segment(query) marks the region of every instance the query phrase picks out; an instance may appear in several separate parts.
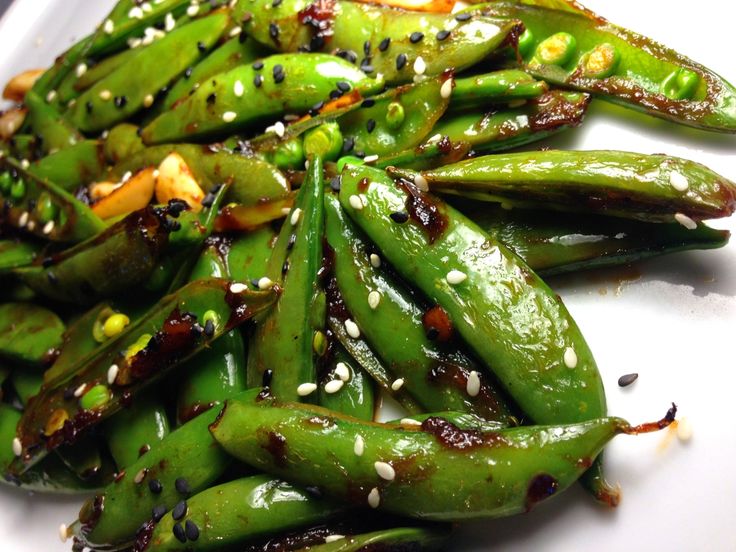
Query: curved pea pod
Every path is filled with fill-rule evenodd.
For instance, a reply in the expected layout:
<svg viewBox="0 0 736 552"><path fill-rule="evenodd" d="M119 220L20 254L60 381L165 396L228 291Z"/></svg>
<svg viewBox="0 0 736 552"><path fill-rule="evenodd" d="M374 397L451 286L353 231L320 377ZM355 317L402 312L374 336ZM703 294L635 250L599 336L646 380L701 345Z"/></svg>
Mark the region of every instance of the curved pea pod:
<svg viewBox="0 0 736 552"><path fill-rule="evenodd" d="M320 382L319 393L319 405L330 410L363 420L371 421L374 417L375 405L375 395L373 383L369 376L339 343L333 345L332 355L326 371Z"/></svg>
<svg viewBox="0 0 736 552"><path fill-rule="evenodd" d="M119 52L111 55L104 58L90 67L86 63L84 73L79 76L73 73L72 84L73 92L64 95L60 89L59 93L59 100L62 102L67 102L71 99L77 97L80 93L85 91L126 63L140 52L140 50L131 48L127 48Z"/></svg>
<svg viewBox="0 0 736 552"><path fill-rule="evenodd" d="M558 296L509 249L489 236L464 216L440 200L405 182L396 183L382 171L365 167L348 167L343 171L340 201L347 214L377 246L401 276L412 283L446 311L457 332L492 372L525 414L538 424L578 422L605 415L605 397L602 383L593 356L577 326ZM363 196L358 210L355 205L359 193ZM401 217L390 218L393 213L403 213Z"/></svg>
<svg viewBox="0 0 736 552"><path fill-rule="evenodd" d="M420 426L402 426L364 422L310 405L278 402L270 397L259 401L231 400L210 429L214 437L227 452L254 467L297 484L316 486L328 497L398 515L441 521L459 521L468 519L501 517L528 511L541 501L562 491L575 482L609 441L618 434L639 434L664 428L674 420L675 407L659 422L633 427L620 418L600 418L574 424L521 427L488 432L462 430L440 417L427 418ZM275 440L284 445L276 449L267 445Z"/></svg>
<svg viewBox="0 0 736 552"><path fill-rule="evenodd" d="M215 43L226 29L229 17L224 13L215 13L207 17L195 21L173 31L160 40L154 43L97 83L81 95L69 110L69 120L84 132L98 132L124 120L138 112L147 102L146 98L154 95L162 88L171 82L203 55L197 44L202 44L206 50Z"/></svg>
<svg viewBox="0 0 736 552"><path fill-rule="evenodd" d="M56 349L62 344L62 335L65 329L64 323L54 312L41 306L30 303L8 303L0 305L0 356L14 362L39 366L47 362L54 355Z"/></svg>
<svg viewBox="0 0 736 552"><path fill-rule="evenodd" d="M105 423L103 431L108 447L118 469L118 474L129 466L133 465L138 459L153 448L169 434L169 421L163 404L155 392L149 392L138 398L131 408L122 410Z"/></svg>
<svg viewBox="0 0 736 552"><path fill-rule="evenodd" d="M590 212L651 222L679 222L687 227L695 227L695 221L728 216L736 210L736 185L701 164L675 157L611 151L568 151L549 150L538 152L525 152L485 156L421 172L432 190L472 195L476 199L485 199L520 207ZM396 174L411 178L415 176L398 170Z"/></svg>
<svg viewBox="0 0 736 552"><path fill-rule="evenodd" d="M158 113L167 111L191 94L206 80L219 74L227 72L239 66L249 64L259 58L269 55L270 50L251 40L243 40L243 37L236 37L229 40L211 52L192 69L191 73L180 78L167 93L158 109Z"/></svg>
<svg viewBox="0 0 736 552"><path fill-rule="evenodd" d="M236 236L227 252L226 259L229 272L233 280L243 282L252 281L266 273L267 265L277 238L276 232L269 226L264 226L259 229Z"/></svg>
<svg viewBox="0 0 736 552"><path fill-rule="evenodd" d="M509 210L483 203L467 201L452 201L454 205L490 235L512 249L536 272L544 276L566 273L584 269L621 265L664 254L695 249L714 249L727 245L730 235L729 231L713 229L703 224L691 231L676 223L655 224L610 217L601 217L582 214L561 216L556 213L515 209Z"/></svg>
<svg viewBox="0 0 736 552"><path fill-rule="evenodd" d="M369 533L350 535L332 540L323 544L316 544L299 550L318 552L356 552L373 549L400 550L411 550L434 551L445 550L450 536L450 531L446 529L423 527L403 527L380 530Z"/></svg>
<svg viewBox="0 0 736 552"><path fill-rule="evenodd" d="M214 77L201 85L196 92L169 111L159 116L143 129L142 137L145 144L158 144L166 142L178 142L232 133L291 112L307 112L315 105L328 99L331 91L336 90L338 83L346 83L364 96L379 91L384 85L382 80L369 79L363 72L346 61L334 56L323 54L277 54L264 59L262 68L256 70L252 65L242 66Z"/></svg>
<svg viewBox="0 0 736 552"><path fill-rule="evenodd" d="M258 285L272 286L275 281L283 284L283 292L274 308L260 320L250 341L248 353L248 387L260 386L267 370L272 370L271 390L278 396L298 400L300 385L316 383L316 358L315 340L324 328L324 310L318 307L318 272L321 266L324 217L324 188L322 162L321 157L312 157L310 161L305 181L301 187L294 206L283 225L266 270L267 283L260 279Z"/></svg>
<svg viewBox="0 0 736 552"><path fill-rule="evenodd" d="M0 196L2 200L0 215L0 222L25 230L47 240L62 242L79 242L92 236L105 229L105 224L93 213L89 207L50 181L38 178L26 171L19 162L9 159L1 159L0 164Z"/></svg>
<svg viewBox="0 0 736 552"><path fill-rule="evenodd" d="M43 377L41 373L33 370L15 368L10 377L10 382L21 404L26 405L31 398L37 394L40 389L43 382Z"/></svg>
<svg viewBox="0 0 736 552"><path fill-rule="evenodd" d="M206 490L188 499L186 514L179 520L175 520L169 512L157 524L149 523L139 536L135 550L180 551L188 548L174 534L178 525L189 540L196 540L196 550L218 550L244 543L251 540L327 520L344 510L343 506L329 500L316 498L305 491L286 482L263 475L258 475L232 481ZM194 534L198 535L196 539L191 539Z"/></svg>
<svg viewBox="0 0 736 552"><path fill-rule="evenodd" d="M521 28L518 22L506 19L496 19L487 17L426 13L398 10L384 6L341 1L313 3L308 0L285 0L272 9L269 0L240 0L234 8L235 17L245 13L253 14L243 27L247 33L263 44L281 51L295 52L305 47L309 51L334 51L354 63L361 57L360 66L366 73L384 76L389 86L411 82L415 74L438 75L450 68L460 71L474 65L488 57Z"/></svg>
<svg viewBox="0 0 736 552"><path fill-rule="evenodd" d="M480 378L483 370L453 343L454 331L446 312L437 306L422 308L414 297L384 269L374 266L376 257L342 209L336 196L328 194L326 198L326 234L328 242L334 252L334 273L344 304L360 331L389 368L395 380L390 385L406 389L423 408L429 411L453 410L474 413L488 419L515 423L509 407L487 376Z"/></svg>
<svg viewBox="0 0 736 552"><path fill-rule="evenodd" d="M678 53L634 32L615 26L604 19L587 11L559 10L510 2L494 2L481 7L481 13L495 17L506 17L523 22L527 32L520 40L519 49L524 61L524 67L534 75L551 83L596 94L604 99L686 125L713 131L736 133L736 88L710 70Z"/></svg>
<svg viewBox="0 0 736 552"><path fill-rule="evenodd" d="M104 158L113 164L117 164L128 158L137 154L145 148L139 135L139 127L130 123L122 123L113 127L109 132L107 137L104 142Z"/></svg>
<svg viewBox="0 0 736 552"><path fill-rule="evenodd" d="M40 294L59 301L88 304L128 289L146 280L165 251L173 228L165 211L149 207L132 213L100 234L72 248L42 260L33 266L16 270L17 276L27 285Z"/></svg>
<svg viewBox="0 0 736 552"><path fill-rule="evenodd" d="M73 193L79 188L96 180L105 172L106 166L102 143L94 140L85 140L42 158L28 166L28 172L40 178L56 183L61 188L68 192Z"/></svg>
<svg viewBox="0 0 736 552"><path fill-rule="evenodd" d="M74 122L58 112L55 108L40 97L31 89L25 96L24 103L28 109L27 121L34 134L41 139L41 147L44 152L48 153L70 147L83 139L80 133L74 126Z"/></svg>
<svg viewBox="0 0 736 552"><path fill-rule="evenodd" d="M2 239L0 242L0 275L13 269L31 264L37 257L40 251L40 246L34 243L12 239Z"/></svg>
<svg viewBox="0 0 736 552"><path fill-rule="evenodd" d="M99 30L95 34L85 37L76 43L61 55L57 57L52 67L45 71L43 75L35 81L32 90L39 98L47 98L49 93L52 93L80 61L84 59L89 52L97 34L99 34Z"/></svg>
<svg viewBox="0 0 736 552"><path fill-rule="evenodd" d="M207 346L221 335L271 306L275 299L275 292L253 292L230 289L230 282L218 278L194 282L163 298L145 316L105 343L97 354L87 358L74 373L61 380L56 380L45 386L25 411L17 432L23 450L10 469L12 473L19 474L39 460L46 453L65 443L74 442L88 430L119 411L123 403ZM209 310L215 311L222 323L206 334L198 321Z"/></svg>
<svg viewBox="0 0 736 552"><path fill-rule="evenodd" d="M548 85L543 81L536 80L526 72L514 69L506 69L489 73L466 77L455 80L452 94L458 101L453 101L453 108L466 110L481 106L486 106L490 103L503 103L538 98L548 91Z"/></svg>
<svg viewBox="0 0 736 552"><path fill-rule="evenodd" d="M190 144L164 145L147 148L126 159L114 167L110 174L110 180L118 180L128 171L136 172L145 167L158 165L171 153L176 153L183 158L198 183L204 190L209 191L223 183L230 183L226 200L245 205L254 205L269 199L283 198L290 190L290 185L282 173L274 166L257 158L234 154L224 151L213 151L208 147Z"/></svg>

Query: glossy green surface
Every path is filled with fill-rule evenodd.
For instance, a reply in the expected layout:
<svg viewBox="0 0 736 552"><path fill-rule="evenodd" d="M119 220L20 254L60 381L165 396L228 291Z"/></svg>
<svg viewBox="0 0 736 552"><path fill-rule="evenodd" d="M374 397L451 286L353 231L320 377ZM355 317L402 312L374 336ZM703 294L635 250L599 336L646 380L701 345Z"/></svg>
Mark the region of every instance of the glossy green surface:
<svg viewBox="0 0 736 552"><path fill-rule="evenodd" d="M49 153L68 148L83 139L76 128L73 120L69 120L32 90L25 95L24 103L28 109L27 121L33 133L41 139L41 147L45 153Z"/></svg>
<svg viewBox="0 0 736 552"><path fill-rule="evenodd" d="M320 381L318 405L337 412L363 420L372 421L376 407L376 400L373 380L345 350L340 344L333 344L332 355L328 367ZM342 380L345 384L336 392L328 392L324 385L336 380Z"/></svg>
<svg viewBox="0 0 736 552"><path fill-rule="evenodd" d="M374 548L391 550L395 548L397 550L419 550L426 551L445 550L450 535L448 531L434 528L418 528L396 528L381 530L370 533L346 536L346 537L332 542L310 546L300 550L309 550L315 552L359 552Z"/></svg>
<svg viewBox="0 0 736 552"><path fill-rule="evenodd" d="M54 312L39 305L28 303L6 303L0 305L0 357L4 357L11 361L35 365L41 365L47 360L50 353L62 344L62 335L65 329L64 323Z"/></svg>
<svg viewBox="0 0 736 552"><path fill-rule="evenodd" d="M106 167L102 144L94 140L84 140L40 159L29 166L28 171L38 177L58 184L60 188L73 194L77 189L94 181L102 175Z"/></svg>
<svg viewBox="0 0 736 552"><path fill-rule="evenodd" d="M31 264L36 258L39 253L39 246L33 243L25 242L12 239L0 239L0 274L15 268Z"/></svg>

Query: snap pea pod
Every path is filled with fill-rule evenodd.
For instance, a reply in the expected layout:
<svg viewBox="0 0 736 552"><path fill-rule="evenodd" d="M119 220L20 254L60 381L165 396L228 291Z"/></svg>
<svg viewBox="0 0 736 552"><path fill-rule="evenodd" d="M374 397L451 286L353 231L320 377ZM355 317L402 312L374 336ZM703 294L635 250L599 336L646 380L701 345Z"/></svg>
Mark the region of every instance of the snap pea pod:
<svg viewBox="0 0 736 552"><path fill-rule="evenodd" d="M24 103L28 108L27 121L34 135L39 137L42 151L48 154L52 152L70 147L83 139L73 122L60 113L32 90L29 90L24 99Z"/></svg>
<svg viewBox="0 0 736 552"><path fill-rule="evenodd" d="M0 195L2 199L0 219L3 223L27 231L47 240L63 242L79 242L101 232L106 225L92 212L90 208L50 181L38 178L24 169L22 164L13 159L0 159Z"/></svg>
<svg viewBox="0 0 736 552"><path fill-rule="evenodd" d="M110 129L107 137L104 141L104 158L111 164L115 165L137 154L145 149L139 134L139 127L131 123L122 123Z"/></svg>
<svg viewBox="0 0 736 552"><path fill-rule="evenodd" d="M494 17L506 17L523 22L527 33L520 40L519 49L526 70L551 83L596 94L609 101L679 123L712 131L736 133L736 88L710 70L678 53L634 32L621 28L590 12L551 9L514 2L493 2L480 7L479 12Z"/></svg>
<svg viewBox="0 0 736 552"><path fill-rule="evenodd" d="M98 441L93 437L90 436L82 438L73 445L64 445L53 451L62 461L64 465L82 481L88 481L92 480L108 482L113 479L115 472L115 468L110 461L104 462L100 452L100 447Z"/></svg>
<svg viewBox="0 0 736 552"><path fill-rule="evenodd" d="M319 390L319 405L333 411L363 420L369 421L374 420L375 402L373 382L368 375L343 348L340 344L336 343L332 346L331 359L321 379ZM330 383L340 380L343 384ZM336 385L340 385L337 391L333 390ZM327 387L328 383L332 387Z"/></svg>
<svg viewBox="0 0 736 552"><path fill-rule="evenodd" d="M21 473L36 462L47 452L67 442L72 442L92 427L120 410L123 403L226 332L267 308L274 302L275 292L230 291L231 283L217 278L194 282L163 298L145 316L105 343L99 353L89 358L65 379L43 387L41 392L24 413L17 434L23 450L11 467L11 473ZM207 334L198 322L210 309L217 314L220 322Z"/></svg>
<svg viewBox="0 0 736 552"><path fill-rule="evenodd" d="M36 244L29 241L22 241L14 239L2 239L0 242L0 274L4 273L13 269L30 264L35 260L40 251L40 247Z"/></svg>
<svg viewBox="0 0 736 552"><path fill-rule="evenodd" d="M495 239L511 248L538 274L546 276L577 271L581 269L616 266L664 254L694 249L713 249L727 245L730 235L729 231L713 229L701 223L693 231L675 223L654 224L617 218L581 214L562 217L558 214L542 211L507 209L458 198L451 203Z"/></svg>
<svg viewBox="0 0 736 552"><path fill-rule="evenodd" d="M167 514L157 523L147 525L145 532L139 536L136 550L165 551L183 551L195 546L197 550L217 550L245 543L250 540L327 520L345 510L343 506L329 500L316 498L305 491L286 482L263 475L258 475L232 481L206 490L188 499L186 515L179 520L174 520L171 512ZM174 534L176 525L182 528L196 526L197 539L190 539L191 544L183 543Z"/></svg>
<svg viewBox="0 0 736 552"><path fill-rule="evenodd" d="M248 353L248 387L260 386L268 369L272 375L270 386L273 393L286 399L299 400L298 388L303 384L314 384L316 380L316 357L319 348L314 346L321 333L324 338L324 309L320 309L318 303L318 272L321 266L324 217L324 188L322 158L311 157L307 171L307 175L296 199L295 204L282 228L267 267L266 276L271 282L282 282L284 290L274 308L260 320L250 341Z"/></svg>
<svg viewBox="0 0 736 552"><path fill-rule="evenodd" d="M33 163L28 168L28 172L40 178L56 183L59 187L68 192L73 193L82 186L86 185L98 179L105 172L106 166L102 143L94 140L83 140L69 147L44 157Z"/></svg>
<svg viewBox="0 0 736 552"><path fill-rule="evenodd" d="M8 404L0 402L0 466L4 467L10 464L14 458L12 443L15 436L15 429L21 417L21 412Z"/></svg>
<svg viewBox="0 0 736 552"><path fill-rule="evenodd" d="M227 266L233 280L243 282L250 282L266 273L268 262L273 250L274 245L278 236L270 226L264 226L260 228L235 237L227 253Z"/></svg>
<svg viewBox="0 0 736 552"><path fill-rule="evenodd" d="M454 104L453 108L466 110L481 106L486 106L490 103L500 103L538 98L548 91L549 87L544 81L536 80L526 72L514 69L506 69L484 74L458 79L454 82L454 88L452 94L462 100L459 104Z"/></svg>
<svg viewBox="0 0 736 552"><path fill-rule="evenodd" d="M21 369L16 367L10 376L9 380L21 404L26 405L32 397L36 395L40 389L43 382L43 376L40 372L33 370Z"/></svg>
<svg viewBox="0 0 736 552"><path fill-rule="evenodd" d="M5 156L9 157L13 157L17 159L24 159L29 161L38 159L44 156L41 141L38 137L31 134L16 134L7 142L0 142L0 147L5 152Z"/></svg>
<svg viewBox="0 0 736 552"><path fill-rule="evenodd" d="M472 66L488 57L512 35L521 31L517 21L473 16L468 19L447 14L422 13L393 9L389 7L336 0L315 4L308 0L285 0L273 8L269 0L239 0L233 9L235 18L250 14L244 28L249 35L263 44L281 51L295 52L304 49L308 51L335 51L350 61L355 62L361 57L360 66L367 74L384 76L389 86L411 82L415 74L439 75L449 68L459 71Z"/></svg>
<svg viewBox="0 0 736 552"><path fill-rule="evenodd" d="M325 197L326 209L326 237L334 253L334 272L345 306L362 333L390 370L395 379L391 386L404 387L424 409L431 411L454 410L478 414L487 419L514 424L514 419L504 397L499 394L487 377L482 378L476 394L469 397L467 389L473 371L476 375L484 370L453 344L453 327L445 312L436 306L423 309L414 297L384 269L374 267L370 259L376 255L360 236L358 230L343 211L336 196L329 194Z"/></svg>
<svg viewBox="0 0 736 552"><path fill-rule="evenodd" d="M169 153L176 153L182 157L200 186L207 191L224 182L231 183L225 200L247 205L253 205L268 199L276 199L285 196L290 191L290 185L282 173L272 165L259 159L230 153L226 151L213 151L208 147L190 144L176 144L150 147L139 152L115 166L107 176L107 180L117 181L128 171L135 172L149 166L157 166Z"/></svg>
<svg viewBox="0 0 736 552"><path fill-rule="evenodd" d="M364 73L343 59L325 54L278 54L262 59L263 66L256 69L252 65L241 66L213 78L202 84L193 94L169 111L161 114L142 130L143 142L150 145L168 142L178 142L209 137L217 134L227 135L290 112L304 113L311 109L314 105L329 99L329 93L337 88L338 83L344 83L364 96L380 91L384 84L383 80L368 79Z"/></svg>
<svg viewBox="0 0 736 552"><path fill-rule="evenodd" d="M126 63L140 52L139 49L128 48L118 53L106 57L85 70L83 74L78 77L73 73L72 85L74 94L68 96L59 91L59 98L61 102L67 102L82 93Z"/></svg>
<svg viewBox="0 0 736 552"><path fill-rule="evenodd" d="M408 527L404 528L394 528L381 530L369 533L350 535L320 544L316 544L298 550L317 552L357 552L374 549L399 550L411 550L434 551L445 550L451 533L447 530L425 527Z"/></svg>
<svg viewBox="0 0 736 552"><path fill-rule="evenodd" d="M140 110L145 105L147 97L155 95L160 89L170 83L203 55L198 45L203 45L205 51L212 47L226 29L229 19L226 13L215 13L207 17L195 21L173 31L144 50L83 93L69 110L69 119L76 126L86 132L97 132L123 121Z"/></svg>
<svg viewBox="0 0 736 552"><path fill-rule="evenodd" d="M40 98L47 98L48 94L54 92L56 88L74 68L80 61L84 59L89 52L96 37L101 32L98 30L92 35L88 36L76 43L64 53L56 58L53 66L46 71L35 82L31 90Z"/></svg>
<svg viewBox="0 0 736 552"><path fill-rule="evenodd" d="M65 329L64 323L53 311L32 303L6 303L0 305L0 356L12 361L30 365L41 366L54 356L54 351L62 344L62 335Z"/></svg>
<svg viewBox="0 0 736 552"><path fill-rule="evenodd" d="M260 203L256 205L245 205L231 204L224 207L218 215L215 224L215 230L219 232L250 232L262 227L266 224L276 221L284 217L284 213L290 211L293 206L297 192L290 192L286 197Z"/></svg>
<svg viewBox="0 0 736 552"><path fill-rule="evenodd" d="M439 521L458 521L476 518L502 517L530 510L540 502L562 491L575 482L609 441L618 434L637 434L662 429L674 421L675 407L661 421L633 427L620 418L601 418L573 424L520 427L487 432L462 430L440 417L427 418L420 426L401 426L364 422L310 405L278 402L270 397L258 401L230 400L209 431L228 453L256 468L298 484L315 486L329 497L399 515ZM277 449L267 445L274 440L282 444Z"/></svg>
<svg viewBox="0 0 736 552"><path fill-rule="evenodd" d="M432 190L459 193L469 192L476 198L522 207L591 212L652 222L679 222L687 227L696 227L693 221L728 216L736 210L736 185L701 164L675 157L612 151L572 151L549 150L538 152L507 153L481 157L421 172ZM408 172L396 171L400 175L413 178Z"/></svg>

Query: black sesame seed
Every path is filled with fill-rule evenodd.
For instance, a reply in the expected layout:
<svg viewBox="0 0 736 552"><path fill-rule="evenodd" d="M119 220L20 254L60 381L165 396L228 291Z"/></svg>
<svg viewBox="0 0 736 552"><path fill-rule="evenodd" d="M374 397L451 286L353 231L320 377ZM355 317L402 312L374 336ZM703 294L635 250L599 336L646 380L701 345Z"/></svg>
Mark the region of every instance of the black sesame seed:
<svg viewBox="0 0 736 552"><path fill-rule="evenodd" d="M165 515L167 511L166 507L163 505L159 505L152 508L152 516L153 520L157 522L161 520Z"/></svg>
<svg viewBox="0 0 736 552"><path fill-rule="evenodd" d="M406 54L402 53L397 56L396 61L396 66L397 70L402 70L406 65L408 60Z"/></svg>
<svg viewBox="0 0 736 552"><path fill-rule="evenodd" d="M320 50L324 47L325 41L324 37L321 35L315 35L310 39L309 50L314 52Z"/></svg>
<svg viewBox="0 0 736 552"><path fill-rule="evenodd" d="M190 487L187 480L182 477L180 477L175 480L175 488L177 492L181 494L188 495L191 491Z"/></svg>
<svg viewBox="0 0 736 552"><path fill-rule="evenodd" d="M320 101L318 102L312 106L311 110L319 112L319 110L320 110L324 107L325 103L324 101Z"/></svg>
<svg viewBox="0 0 736 552"><path fill-rule="evenodd" d="M290 264L288 260L285 260L282 266L282 275L285 275L288 271L290 267Z"/></svg>
<svg viewBox="0 0 736 552"><path fill-rule="evenodd" d="M336 85L338 89L339 90L344 93L348 92L351 90L351 86L348 82L342 81L338 81Z"/></svg>
<svg viewBox="0 0 736 552"><path fill-rule="evenodd" d="M372 133L376 126L376 121L373 119L368 119L366 125L366 126L368 133Z"/></svg>
<svg viewBox="0 0 736 552"><path fill-rule="evenodd" d="M185 523L185 534L187 538L191 541L196 541L199 537L199 529L193 521L188 519Z"/></svg>
<svg viewBox="0 0 736 552"><path fill-rule="evenodd" d="M176 523L173 527L172 531L176 539L182 543L186 543L187 539L184 529L180 523Z"/></svg>
<svg viewBox="0 0 736 552"><path fill-rule="evenodd" d="M263 80L263 76L259 74L255 76L253 80L253 83L256 88L260 88L262 84Z"/></svg>
<svg viewBox="0 0 736 552"><path fill-rule="evenodd" d="M273 67L273 77L276 84L283 82L284 78L285 78L285 74L283 66L280 64L278 64Z"/></svg>
<svg viewBox="0 0 736 552"><path fill-rule="evenodd" d="M70 400L74 398L74 394L76 389L73 387L69 387L64 390L63 395L64 400Z"/></svg>
<svg viewBox="0 0 736 552"><path fill-rule="evenodd" d="M239 33L239 43L241 44L245 43L248 37L248 35L244 29Z"/></svg>
<svg viewBox="0 0 736 552"><path fill-rule="evenodd" d="M355 146L355 138L353 137L348 137L343 140L343 145L342 150L345 154L353 150Z"/></svg>
<svg viewBox="0 0 736 552"><path fill-rule="evenodd" d="M87 101L85 105L86 111L91 114L93 110L93 105L91 101Z"/></svg>
<svg viewBox="0 0 736 552"><path fill-rule="evenodd" d="M374 106L375 105L375 101L376 100L368 98L370 99L366 99L361 103L361 107L364 108L369 108Z"/></svg>
<svg viewBox="0 0 736 552"><path fill-rule="evenodd" d="M215 331L215 327L213 321L210 319L208 319L205 324L204 329L204 333L207 337L211 337L213 336Z"/></svg>
<svg viewBox="0 0 736 552"><path fill-rule="evenodd" d="M258 71L262 70L264 66L264 62L262 60L258 60L260 61L257 61L252 64L252 68L257 71Z"/></svg>
<svg viewBox="0 0 736 552"><path fill-rule="evenodd" d="M52 263L54 262L52 257L45 257L42 262L42 264L43 268L47 268L54 264Z"/></svg>
<svg viewBox="0 0 736 552"><path fill-rule="evenodd" d="M466 13L460 13L455 16L455 18L458 22L462 22L467 21L472 18L472 14L470 13L464 12Z"/></svg>
<svg viewBox="0 0 736 552"><path fill-rule="evenodd" d="M259 288L259 280L258 278L254 278L250 280L251 285L255 288Z"/></svg>
<svg viewBox="0 0 736 552"><path fill-rule="evenodd" d="M365 56L370 56L371 46L371 42L370 40L366 40L363 45L363 49Z"/></svg>
<svg viewBox="0 0 736 552"><path fill-rule="evenodd" d="M269 36L275 41L277 41L279 34L280 31L278 26L274 23L270 23L269 26Z"/></svg>
<svg viewBox="0 0 736 552"><path fill-rule="evenodd" d="M203 334L204 330L200 324L198 323L194 323L191 328L191 332L193 336L197 337Z"/></svg>
<svg viewBox="0 0 736 552"><path fill-rule="evenodd" d="M384 52L389 48L391 42L391 38L390 37L386 37L380 42L378 47L379 51Z"/></svg>
<svg viewBox="0 0 736 552"><path fill-rule="evenodd" d="M198 50L202 53L206 52L207 48L207 47L203 42L199 41L197 44L197 46Z"/></svg>
<svg viewBox="0 0 736 552"><path fill-rule="evenodd" d="M439 330L436 328L431 326L427 329L426 333L426 337L431 341L436 339L439 335Z"/></svg>
<svg viewBox="0 0 736 552"><path fill-rule="evenodd" d="M187 68L184 74L185 79L189 79L191 76L194 68L190 67L188 68Z"/></svg>
<svg viewBox="0 0 736 552"><path fill-rule="evenodd" d="M437 33L436 38L438 41L442 41L446 39L450 36L451 32L452 31L446 30L442 30Z"/></svg>
<svg viewBox="0 0 736 552"><path fill-rule="evenodd" d="M295 244L297 238L296 234L291 234L287 243L287 249L289 250L293 248Z"/></svg>
<svg viewBox="0 0 736 552"><path fill-rule="evenodd" d="M362 159L363 158L367 155L366 154L363 150L355 150L353 153L353 155Z"/></svg>
<svg viewBox="0 0 736 552"><path fill-rule="evenodd" d="M339 192L341 188L341 175L337 175L331 179L330 184L331 189L335 192Z"/></svg>
<svg viewBox="0 0 736 552"><path fill-rule="evenodd" d="M307 486L306 488L305 486L305 491L312 496L316 498L322 498L323 494L319 487L315 486Z"/></svg>
<svg viewBox="0 0 736 552"><path fill-rule="evenodd" d="M272 7L275 8L279 6L282 2L282 0L273 0Z"/></svg>
<svg viewBox="0 0 736 552"><path fill-rule="evenodd" d="M351 63L355 63L357 60L357 55L355 52L348 50L338 50L335 55L342 58Z"/></svg>
<svg viewBox="0 0 736 552"><path fill-rule="evenodd" d="M175 505L172 511L172 515L173 519L177 521L182 519L186 513L187 507L186 501L182 500Z"/></svg>
<svg viewBox="0 0 736 552"><path fill-rule="evenodd" d="M630 385L635 382L638 378L638 373L631 373L621 376L618 380L618 385L621 387L626 387Z"/></svg>
<svg viewBox="0 0 736 552"><path fill-rule="evenodd" d="M211 207L215 199L215 195L211 193L207 193L201 203L201 205L206 208L207 208Z"/></svg>
<svg viewBox="0 0 736 552"><path fill-rule="evenodd" d="M341 91L337 90L332 90L329 95L329 98L334 100L340 98L343 94Z"/></svg>
<svg viewBox="0 0 736 552"><path fill-rule="evenodd" d="M127 103L127 98L124 96L119 96L114 98L114 105L118 108L123 108Z"/></svg>
<svg viewBox="0 0 736 552"><path fill-rule="evenodd" d="M215 104L216 100L216 95L215 93L211 93L206 99L206 101L208 105L212 105Z"/></svg>
<svg viewBox="0 0 736 552"><path fill-rule="evenodd" d="M419 42L424 38L424 34L421 32L415 31L417 32L412 32L409 38L410 42L414 44L418 43Z"/></svg>
<svg viewBox="0 0 736 552"><path fill-rule="evenodd" d="M409 217L408 213L404 211L391 212L390 217L393 221L397 223L402 224L408 221Z"/></svg>
<svg viewBox="0 0 736 552"><path fill-rule="evenodd" d="M151 492L155 494L159 494L163 491L163 486L159 479L151 479L148 483L148 487Z"/></svg>
<svg viewBox="0 0 736 552"><path fill-rule="evenodd" d="M262 387L270 387L273 375L273 371L270 369L266 369L263 374L262 379Z"/></svg>
<svg viewBox="0 0 736 552"><path fill-rule="evenodd" d="M368 59L364 59L361 63L360 68L363 72L367 73L371 73L374 71L374 67L371 65L369 60Z"/></svg>

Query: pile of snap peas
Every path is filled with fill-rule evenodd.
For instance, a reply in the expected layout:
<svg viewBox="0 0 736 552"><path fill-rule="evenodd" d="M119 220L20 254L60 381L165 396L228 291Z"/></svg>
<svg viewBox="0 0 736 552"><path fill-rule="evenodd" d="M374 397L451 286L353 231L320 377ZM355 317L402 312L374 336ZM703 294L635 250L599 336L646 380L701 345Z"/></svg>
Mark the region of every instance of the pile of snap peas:
<svg viewBox="0 0 736 552"><path fill-rule="evenodd" d="M59 529L75 550L438 550L447 548L456 522L521 514L579 481L596 501L616 507L620 491L605 480L601 451L613 437L662 430L676 419L674 403L658 421L636 425L608 415L601 376L579 326L543 278L685 250L720 248L730 235L702 221L731 215L736 208L736 184L691 160L617 151L514 150L581 124L591 101L606 100L679 124L720 133L736 133L736 88L710 70L651 40L616 26L571 0L503 0L458 7L452 0L361 2L346 0L119 0L97 28L58 57L50 69L24 72L10 80L2 95L16 104L0 115L0 459L5 482L34 491L89 494L76 521ZM384 424L375 421L382 395L394 398L406 416Z"/></svg>

